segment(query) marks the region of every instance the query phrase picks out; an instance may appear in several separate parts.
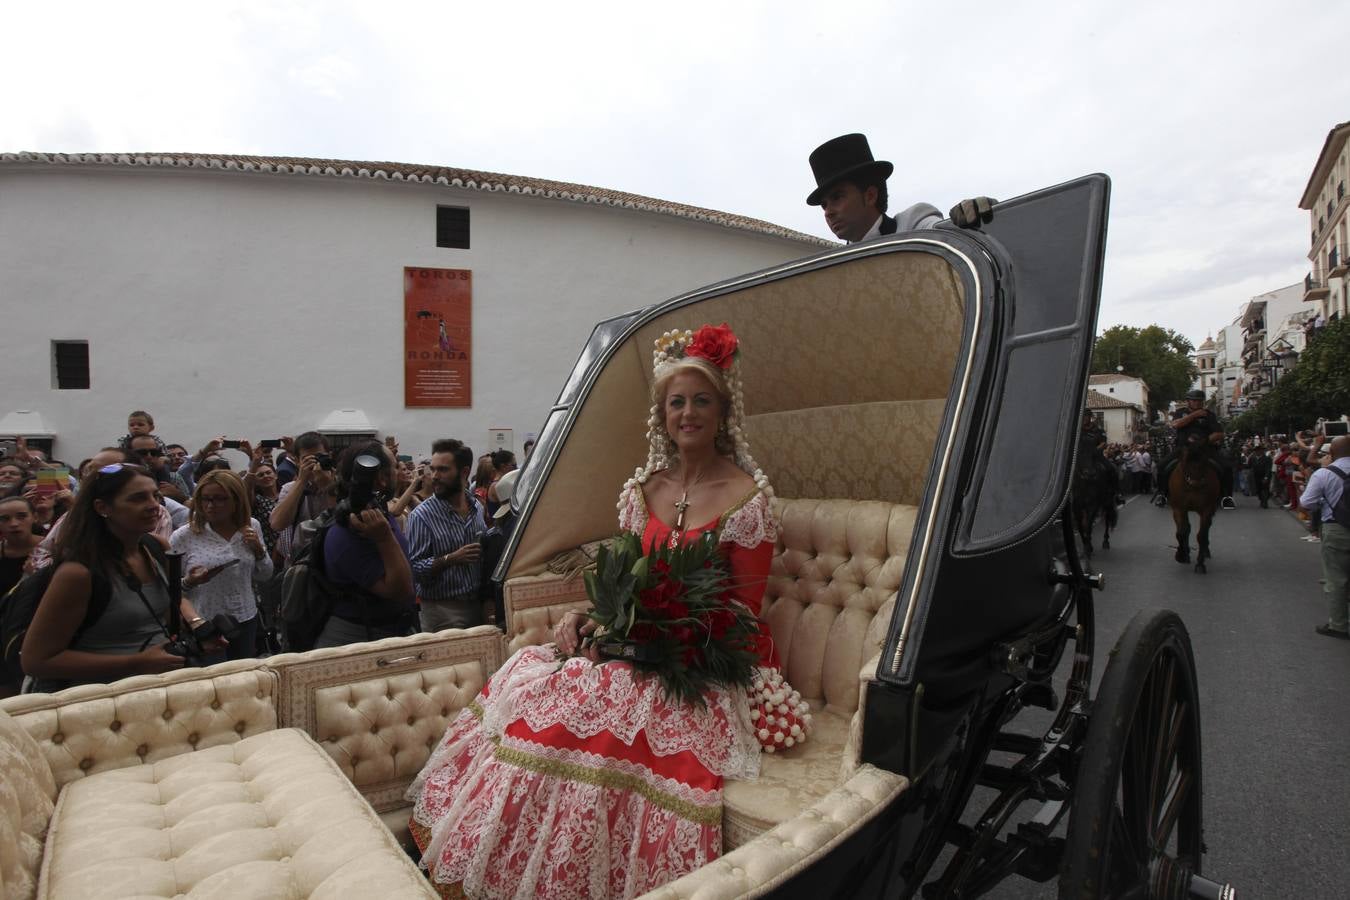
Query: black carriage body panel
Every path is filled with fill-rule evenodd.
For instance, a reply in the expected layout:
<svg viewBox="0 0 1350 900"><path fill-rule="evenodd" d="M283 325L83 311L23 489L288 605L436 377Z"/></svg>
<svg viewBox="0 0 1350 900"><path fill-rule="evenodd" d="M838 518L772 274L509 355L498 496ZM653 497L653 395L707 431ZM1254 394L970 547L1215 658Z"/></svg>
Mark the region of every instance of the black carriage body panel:
<svg viewBox="0 0 1350 900"><path fill-rule="evenodd" d="M940 446L919 515L926 528L916 529L908 566L878 672L879 679L900 686L973 674L972 651L1031 628L1052 615L1052 587L1048 575L1057 539L1043 536L1067 495L1078 412L1085 394L1099 295L1110 180L1097 174L997 205L989 234L964 231L951 234L977 240L991 267L993 284L978 291L979 310L971 310L974 298L968 297L970 377L962 395L955 384L944 424L958 438L945 457ZM965 680L964 690L979 690L982 679ZM947 695L961 690L960 684L942 688Z"/></svg>

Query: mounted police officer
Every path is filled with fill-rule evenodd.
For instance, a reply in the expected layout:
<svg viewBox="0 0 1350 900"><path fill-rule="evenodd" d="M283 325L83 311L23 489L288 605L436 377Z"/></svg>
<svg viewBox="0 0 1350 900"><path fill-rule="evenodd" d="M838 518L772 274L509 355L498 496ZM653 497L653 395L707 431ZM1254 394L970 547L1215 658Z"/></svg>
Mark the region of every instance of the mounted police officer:
<svg viewBox="0 0 1350 900"><path fill-rule="evenodd" d="M1117 505L1123 502L1119 489L1119 474L1115 466L1105 459L1103 450L1108 440L1091 410L1084 408L1078 442L1078 455L1080 471L1090 467L1108 490L1104 492Z"/></svg>
<svg viewBox="0 0 1350 900"><path fill-rule="evenodd" d="M1205 393L1200 390L1191 390L1185 395L1186 409L1176 411L1168 424L1175 432L1175 443L1172 453L1162 467L1159 488L1165 494L1168 489L1168 481L1187 443L1193 439L1199 441L1208 462L1214 466L1219 476L1222 509L1236 509L1232 496L1233 476L1232 468L1219 452L1217 446L1223 439L1224 433L1215 414L1204 406Z"/></svg>

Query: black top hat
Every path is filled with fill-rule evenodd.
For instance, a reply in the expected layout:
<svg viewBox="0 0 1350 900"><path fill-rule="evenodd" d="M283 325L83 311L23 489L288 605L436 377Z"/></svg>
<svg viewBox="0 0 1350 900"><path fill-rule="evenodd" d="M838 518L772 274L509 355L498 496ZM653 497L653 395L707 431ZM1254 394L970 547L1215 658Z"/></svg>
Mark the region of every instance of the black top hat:
<svg viewBox="0 0 1350 900"><path fill-rule="evenodd" d="M892 174L894 167L890 162L874 160L865 134L853 133L838 137L824 143L810 154L809 161L818 186L807 198L808 205L820 205L822 193L842 179L862 179L870 175L876 180L883 181Z"/></svg>

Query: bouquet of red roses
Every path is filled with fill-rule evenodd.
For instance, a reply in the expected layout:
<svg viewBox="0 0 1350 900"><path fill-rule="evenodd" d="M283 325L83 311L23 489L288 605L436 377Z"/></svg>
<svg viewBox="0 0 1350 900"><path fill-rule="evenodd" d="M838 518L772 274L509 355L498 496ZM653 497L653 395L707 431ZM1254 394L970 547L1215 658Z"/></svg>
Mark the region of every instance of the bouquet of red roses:
<svg viewBox="0 0 1350 900"><path fill-rule="evenodd" d="M629 661L638 670L659 677L668 697L701 705L708 687L745 688L751 684L759 661L756 646L759 622L747 607L724 599L730 576L713 532L675 547L656 546L644 554L639 536L626 532L598 550L595 568L583 576L592 607L589 616L598 626L591 638L603 656Z"/></svg>

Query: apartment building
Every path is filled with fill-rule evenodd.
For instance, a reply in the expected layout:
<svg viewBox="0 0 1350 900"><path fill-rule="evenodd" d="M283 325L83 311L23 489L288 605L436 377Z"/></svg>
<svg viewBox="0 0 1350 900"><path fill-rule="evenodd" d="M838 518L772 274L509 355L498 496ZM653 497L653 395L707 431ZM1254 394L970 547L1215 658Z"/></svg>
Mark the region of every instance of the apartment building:
<svg viewBox="0 0 1350 900"><path fill-rule="evenodd" d="M1347 250L1350 246L1350 223L1346 220L1350 202L1347 198L1347 184L1350 180L1350 121L1335 126L1328 134L1298 206L1310 212L1311 229L1310 271L1305 278L1304 301L1317 302L1316 312L1327 321L1333 321L1350 313L1350 283Z"/></svg>

